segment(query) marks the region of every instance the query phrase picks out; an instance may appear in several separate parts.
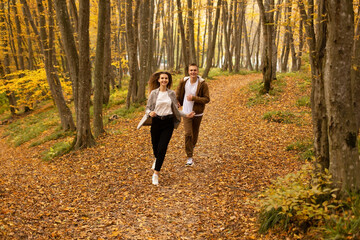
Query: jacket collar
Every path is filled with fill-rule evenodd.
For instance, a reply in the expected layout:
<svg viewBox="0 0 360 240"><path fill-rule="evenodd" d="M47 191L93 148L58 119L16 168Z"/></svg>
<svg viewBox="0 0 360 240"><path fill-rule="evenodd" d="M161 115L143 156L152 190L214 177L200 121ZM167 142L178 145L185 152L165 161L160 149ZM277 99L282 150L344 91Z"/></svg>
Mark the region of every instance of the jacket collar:
<svg viewBox="0 0 360 240"><path fill-rule="evenodd" d="M197 77L199 81L199 83L201 83L205 81L202 77L198 75L198 77ZM191 78L188 76L186 77L184 77L184 82L185 82Z"/></svg>

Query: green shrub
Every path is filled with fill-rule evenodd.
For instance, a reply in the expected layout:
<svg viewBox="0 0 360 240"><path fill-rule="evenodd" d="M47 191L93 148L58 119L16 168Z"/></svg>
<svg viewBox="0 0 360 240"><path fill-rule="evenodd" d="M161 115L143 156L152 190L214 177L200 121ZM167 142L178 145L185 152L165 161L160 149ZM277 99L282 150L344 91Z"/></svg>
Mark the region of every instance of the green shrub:
<svg viewBox="0 0 360 240"><path fill-rule="evenodd" d="M278 179L272 186L259 196L261 201L260 206L260 230L263 234L269 229L277 226L286 230L291 226L306 232L310 226L315 227L324 224L325 221L330 219L331 211L335 210L339 204L334 193L337 189L331 189L331 177L328 173L324 174L314 174L314 165L309 163L303 166L303 168L296 173L289 174L283 178Z"/></svg>
<svg viewBox="0 0 360 240"><path fill-rule="evenodd" d="M327 239L360 239L360 194L353 194L345 200L341 202L343 206L341 210L332 214L330 219L326 222L325 226L324 237Z"/></svg>
<svg viewBox="0 0 360 240"><path fill-rule="evenodd" d="M296 121L296 117L293 113L286 111L272 111L264 114L263 119L268 121L269 122L285 123L286 124L293 123Z"/></svg>

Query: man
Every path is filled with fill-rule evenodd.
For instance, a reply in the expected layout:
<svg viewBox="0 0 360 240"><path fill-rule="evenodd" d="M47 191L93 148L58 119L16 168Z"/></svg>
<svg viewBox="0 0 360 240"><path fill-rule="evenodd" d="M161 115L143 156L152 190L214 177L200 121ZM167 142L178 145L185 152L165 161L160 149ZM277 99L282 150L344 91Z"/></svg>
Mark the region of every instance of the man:
<svg viewBox="0 0 360 240"><path fill-rule="evenodd" d="M194 163L193 160L193 156L194 148L197 142L201 122L206 104L210 101L209 90L208 86L204 79L198 76L198 66L195 64L190 64L188 69L189 77L186 77L181 80L177 88L176 93L177 98L179 107L183 105L183 112L186 114L190 114L192 111L195 114L193 118L183 118L184 123L185 135L185 149L187 157L187 161L186 165L191 167Z"/></svg>

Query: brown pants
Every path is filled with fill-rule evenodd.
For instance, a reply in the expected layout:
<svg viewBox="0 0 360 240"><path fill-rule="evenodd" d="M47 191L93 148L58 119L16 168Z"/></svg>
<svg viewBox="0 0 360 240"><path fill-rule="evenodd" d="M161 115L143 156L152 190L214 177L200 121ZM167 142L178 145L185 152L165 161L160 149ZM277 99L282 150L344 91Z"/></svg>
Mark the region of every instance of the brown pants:
<svg viewBox="0 0 360 240"><path fill-rule="evenodd" d="M197 142L198 138L200 125L202 118L202 116L197 116L199 117L187 118L183 118L184 122L185 138L185 149L187 157L192 157L193 155L193 150Z"/></svg>

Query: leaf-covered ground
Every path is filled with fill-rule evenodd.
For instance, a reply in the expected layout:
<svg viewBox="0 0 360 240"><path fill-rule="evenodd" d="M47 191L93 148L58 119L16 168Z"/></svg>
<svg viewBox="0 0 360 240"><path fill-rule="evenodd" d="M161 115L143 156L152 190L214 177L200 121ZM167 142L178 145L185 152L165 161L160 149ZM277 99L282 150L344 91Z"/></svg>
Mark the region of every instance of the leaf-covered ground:
<svg viewBox="0 0 360 240"><path fill-rule="evenodd" d="M209 81L211 101L207 106L201 127L199 141L195 151L195 166L185 168L185 158L183 130L182 124L174 133L161 173L158 186L152 186L151 181L153 156L151 150L150 135L148 126L136 131L136 126L143 113L139 113L135 119L119 119L115 124L107 126L107 135L97 140L98 145L93 148L71 153L51 162L45 162L39 159L40 153L46 146L9 148L5 143L5 139L0 139L0 239L219 239L272 239L271 236L258 235L257 212L254 198L276 178L297 170L302 164L296 152L284 150L288 144L311 136L310 116L304 109L295 106L296 99L304 94L298 84L299 80L288 79L282 93L278 97L268 96L271 101L264 105L246 106L250 95L247 85L251 81L262 78L260 74L222 77ZM264 113L275 110L292 112L302 120L292 124L273 123L262 120Z"/></svg>

